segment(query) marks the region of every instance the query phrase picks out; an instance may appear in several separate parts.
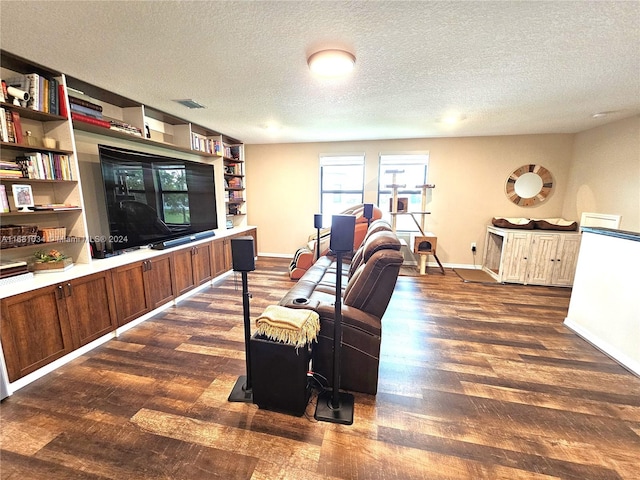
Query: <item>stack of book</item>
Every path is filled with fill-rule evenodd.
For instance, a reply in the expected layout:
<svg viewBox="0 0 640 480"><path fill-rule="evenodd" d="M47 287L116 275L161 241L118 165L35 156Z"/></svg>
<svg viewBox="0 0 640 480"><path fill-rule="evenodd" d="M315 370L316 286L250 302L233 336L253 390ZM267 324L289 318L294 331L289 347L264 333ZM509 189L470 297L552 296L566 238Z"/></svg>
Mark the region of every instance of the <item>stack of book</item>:
<svg viewBox="0 0 640 480"><path fill-rule="evenodd" d="M25 178L23 167L19 164L14 162L6 161L0 161L0 177L5 178Z"/></svg>
<svg viewBox="0 0 640 480"><path fill-rule="evenodd" d="M102 110L103 110L102 106L91 102L87 100L71 96L69 96L69 107L72 119L82 122L91 124L105 128L110 128L110 122L103 119Z"/></svg>
<svg viewBox="0 0 640 480"><path fill-rule="evenodd" d="M110 120L110 129L112 130L119 131L123 133L134 135L142 137L142 133L141 129L120 121L114 120Z"/></svg>

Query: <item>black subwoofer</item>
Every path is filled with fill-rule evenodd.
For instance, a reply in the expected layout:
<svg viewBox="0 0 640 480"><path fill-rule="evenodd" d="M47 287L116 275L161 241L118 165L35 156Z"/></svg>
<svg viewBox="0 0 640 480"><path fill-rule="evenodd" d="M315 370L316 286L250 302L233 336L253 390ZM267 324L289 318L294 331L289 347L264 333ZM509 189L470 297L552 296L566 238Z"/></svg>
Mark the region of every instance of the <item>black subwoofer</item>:
<svg viewBox="0 0 640 480"><path fill-rule="evenodd" d="M251 339L251 358L253 397L253 402L261 408L300 416L304 414L309 399L310 391L307 380L307 374L311 357L310 346L306 345L298 349L294 346L270 340L264 336L254 335Z"/></svg>

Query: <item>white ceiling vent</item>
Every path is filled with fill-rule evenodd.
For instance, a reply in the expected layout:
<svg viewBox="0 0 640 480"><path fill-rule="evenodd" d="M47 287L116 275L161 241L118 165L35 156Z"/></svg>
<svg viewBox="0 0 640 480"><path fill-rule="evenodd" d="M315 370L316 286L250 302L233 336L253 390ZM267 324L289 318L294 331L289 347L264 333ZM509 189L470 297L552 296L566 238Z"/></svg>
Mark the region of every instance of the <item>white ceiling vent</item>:
<svg viewBox="0 0 640 480"><path fill-rule="evenodd" d="M205 106L191 99L181 99L177 100L173 100L176 102L190 109L195 109L206 108Z"/></svg>

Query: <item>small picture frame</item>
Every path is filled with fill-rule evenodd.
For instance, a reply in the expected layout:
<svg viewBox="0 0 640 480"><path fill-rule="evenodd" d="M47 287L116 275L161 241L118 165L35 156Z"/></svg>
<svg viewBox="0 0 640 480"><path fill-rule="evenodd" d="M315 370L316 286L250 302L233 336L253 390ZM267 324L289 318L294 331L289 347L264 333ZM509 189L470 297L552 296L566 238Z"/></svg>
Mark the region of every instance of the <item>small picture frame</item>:
<svg viewBox="0 0 640 480"><path fill-rule="evenodd" d="M13 196L14 202L16 207L19 212L31 212L30 207L34 207L34 203L31 185L24 185L14 184L12 186Z"/></svg>

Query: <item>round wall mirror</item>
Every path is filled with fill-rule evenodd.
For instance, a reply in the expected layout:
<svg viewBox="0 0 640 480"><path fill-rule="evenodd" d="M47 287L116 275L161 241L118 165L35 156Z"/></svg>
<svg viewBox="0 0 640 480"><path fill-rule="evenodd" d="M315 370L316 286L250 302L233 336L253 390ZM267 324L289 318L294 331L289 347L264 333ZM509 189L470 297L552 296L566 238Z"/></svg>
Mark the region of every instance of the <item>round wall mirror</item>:
<svg viewBox="0 0 640 480"><path fill-rule="evenodd" d="M553 178L550 171L540 165L534 164L530 164L521 166L510 174L505 185L505 191L508 198L517 205L526 207L536 205L546 200L553 188Z"/></svg>

